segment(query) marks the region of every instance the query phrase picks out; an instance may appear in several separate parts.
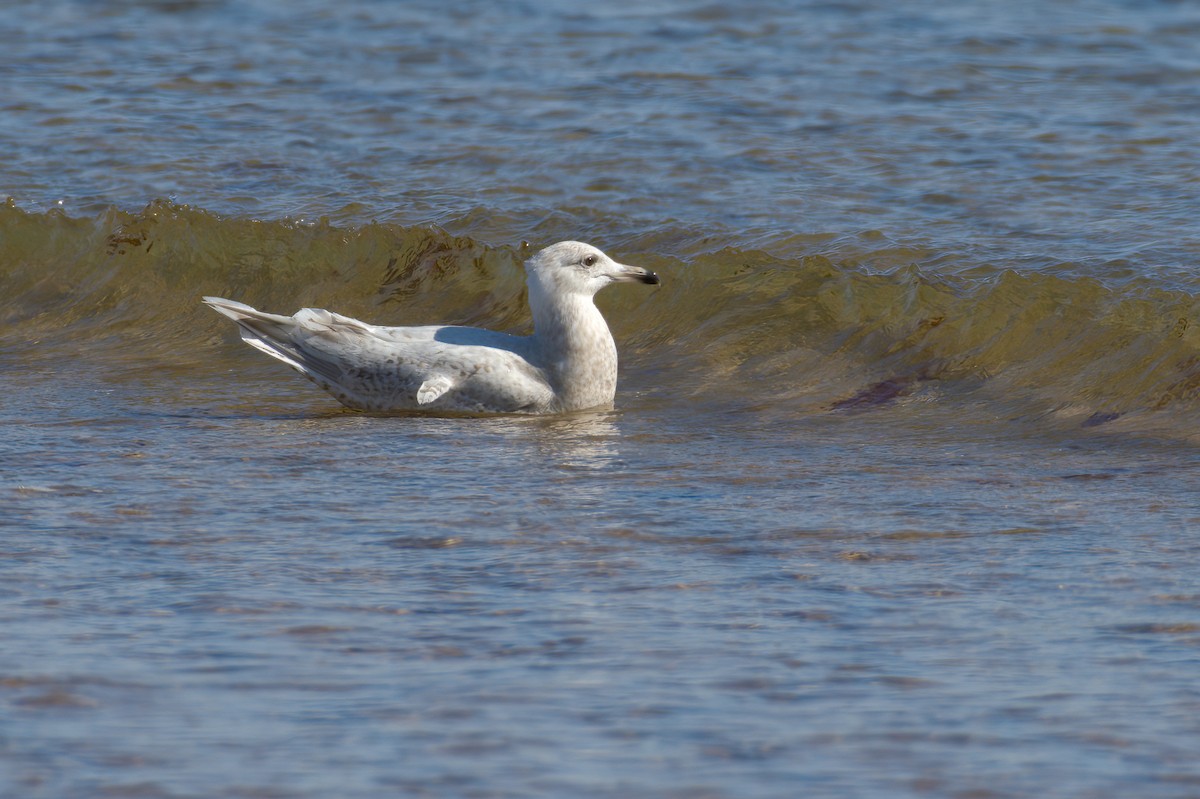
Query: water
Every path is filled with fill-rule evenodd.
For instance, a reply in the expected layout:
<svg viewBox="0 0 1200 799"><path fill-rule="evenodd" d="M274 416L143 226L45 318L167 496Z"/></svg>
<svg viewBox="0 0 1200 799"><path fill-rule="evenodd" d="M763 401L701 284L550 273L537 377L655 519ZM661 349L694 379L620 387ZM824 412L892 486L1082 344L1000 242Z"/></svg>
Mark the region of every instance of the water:
<svg viewBox="0 0 1200 799"><path fill-rule="evenodd" d="M1200 543L1200 356L1196 162L1200 13L1185 3L756 3L728 8L680 2L613 3L111 2L12 3L0 11L0 190L12 198L0 213L0 795L30 797L658 797L1192 797L1200 795ZM280 312L315 304L383 323L460 322L524 331L523 248L578 237L663 275L661 288L612 287L599 296L623 356L616 410L552 419L439 419L356 415L247 346L197 298L216 293Z"/></svg>

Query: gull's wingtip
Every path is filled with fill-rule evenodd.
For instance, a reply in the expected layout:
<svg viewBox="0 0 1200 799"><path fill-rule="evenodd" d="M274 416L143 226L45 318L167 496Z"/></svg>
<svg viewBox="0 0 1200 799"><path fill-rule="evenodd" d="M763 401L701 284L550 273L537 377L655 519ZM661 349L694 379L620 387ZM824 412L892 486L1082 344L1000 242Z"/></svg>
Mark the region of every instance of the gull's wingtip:
<svg viewBox="0 0 1200 799"><path fill-rule="evenodd" d="M213 296L203 296L202 302L220 313L236 321L256 313L254 308L243 303Z"/></svg>

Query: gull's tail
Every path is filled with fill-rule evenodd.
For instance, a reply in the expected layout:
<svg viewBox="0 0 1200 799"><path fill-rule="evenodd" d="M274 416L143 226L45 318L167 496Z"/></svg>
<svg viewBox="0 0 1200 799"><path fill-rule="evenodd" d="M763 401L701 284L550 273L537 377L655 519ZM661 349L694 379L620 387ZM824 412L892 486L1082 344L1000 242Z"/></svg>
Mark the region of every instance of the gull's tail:
<svg viewBox="0 0 1200 799"><path fill-rule="evenodd" d="M341 367L304 345L306 340L335 320L347 319L324 311L305 309L293 316L286 316L263 312L243 303L215 297L204 297L203 301L213 309L237 323L242 340L259 350L287 364L311 379L326 390L333 390L344 377Z"/></svg>

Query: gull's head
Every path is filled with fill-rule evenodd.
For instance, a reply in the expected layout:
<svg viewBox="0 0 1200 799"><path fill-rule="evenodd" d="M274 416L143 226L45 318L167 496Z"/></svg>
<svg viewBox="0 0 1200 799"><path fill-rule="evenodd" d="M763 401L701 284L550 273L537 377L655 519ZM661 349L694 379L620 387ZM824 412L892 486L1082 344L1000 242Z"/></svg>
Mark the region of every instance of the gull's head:
<svg viewBox="0 0 1200 799"><path fill-rule="evenodd" d="M525 263L530 286L560 294L582 294L591 296L607 285L614 282L637 282L657 285L660 281L657 275L643 268L619 263L594 246L576 241L563 241L544 248Z"/></svg>

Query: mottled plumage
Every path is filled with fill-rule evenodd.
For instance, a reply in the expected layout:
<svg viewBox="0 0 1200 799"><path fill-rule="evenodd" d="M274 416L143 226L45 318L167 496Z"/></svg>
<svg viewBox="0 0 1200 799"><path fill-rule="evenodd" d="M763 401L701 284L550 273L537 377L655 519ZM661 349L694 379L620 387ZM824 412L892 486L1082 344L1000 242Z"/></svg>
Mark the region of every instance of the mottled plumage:
<svg viewBox="0 0 1200 799"><path fill-rule="evenodd" d="M324 310L304 309L290 317L262 312L242 303L208 296L204 302L239 324L242 340L296 369L350 408L372 411L422 411L504 413L557 413L611 406L615 393L618 354L610 332L592 297L612 281L658 283L658 276L642 268L619 264L591 245L567 241L547 247L526 262L529 300L534 323L534 335L522 337L478 328L455 326L381 327Z"/></svg>

